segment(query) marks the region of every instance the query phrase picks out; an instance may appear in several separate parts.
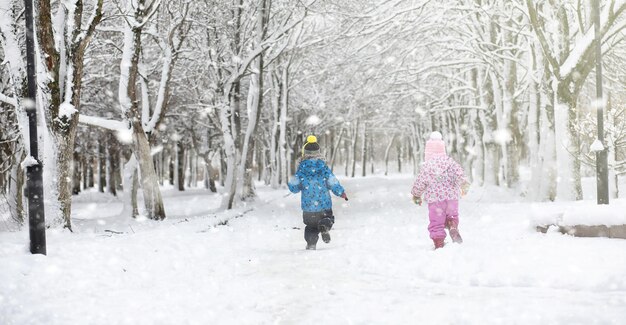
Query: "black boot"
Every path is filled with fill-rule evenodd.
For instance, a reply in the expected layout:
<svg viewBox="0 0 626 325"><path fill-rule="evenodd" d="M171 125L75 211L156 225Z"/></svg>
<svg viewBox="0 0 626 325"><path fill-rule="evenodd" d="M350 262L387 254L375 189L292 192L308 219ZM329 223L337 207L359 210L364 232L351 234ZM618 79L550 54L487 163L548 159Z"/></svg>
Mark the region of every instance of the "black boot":
<svg viewBox="0 0 626 325"><path fill-rule="evenodd" d="M321 225L320 224L319 229L321 233L322 240L326 243L329 243L331 239L329 232L329 230L325 225Z"/></svg>

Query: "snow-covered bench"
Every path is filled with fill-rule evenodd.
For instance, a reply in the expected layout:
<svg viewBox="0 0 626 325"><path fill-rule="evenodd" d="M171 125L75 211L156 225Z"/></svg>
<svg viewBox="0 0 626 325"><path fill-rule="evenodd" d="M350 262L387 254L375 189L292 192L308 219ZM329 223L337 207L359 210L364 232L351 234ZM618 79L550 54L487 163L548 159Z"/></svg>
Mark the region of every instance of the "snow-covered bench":
<svg viewBox="0 0 626 325"><path fill-rule="evenodd" d="M576 203L569 207L565 208L556 206L549 209L541 209L542 212L534 211L533 216L533 221L536 226L537 231L546 233L551 226L558 227L559 232L579 237L602 237L626 239L626 203L620 200L609 205L593 205L586 202Z"/></svg>

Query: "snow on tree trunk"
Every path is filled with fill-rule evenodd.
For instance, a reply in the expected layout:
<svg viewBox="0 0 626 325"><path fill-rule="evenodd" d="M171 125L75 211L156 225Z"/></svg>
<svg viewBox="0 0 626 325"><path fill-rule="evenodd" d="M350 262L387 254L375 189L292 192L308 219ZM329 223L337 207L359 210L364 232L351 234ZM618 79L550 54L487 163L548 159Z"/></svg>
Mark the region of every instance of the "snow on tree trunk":
<svg viewBox="0 0 626 325"><path fill-rule="evenodd" d="M288 102L289 81L288 74L289 65L287 64L282 69L280 86L281 88L280 95L281 93L280 102L280 119L279 138L278 142L279 148L279 165L281 168L281 180L285 185L288 181L289 169L289 160L287 146L287 124Z"/></svg>
<svg viewBox="0 0 626 325"><path fill-rule="evenodd" d="M124 217L129 216L135 218L139 215L137 201L138 176L137 173L137 161L134 155L132 153L129 159L124 166L123 173L123 181L124 193L122 198L123 206L122 212L119 214Z"/></svg>
<svg viewBox="0 0 626 325"><path fill-rule="evenodd" d="M120 68L120 78L118 92L121 109L124 117L131 127L132 147L139 166L146 218L162 221L166 216L152 157L150 145L142 124L141 112L138 106L137 85L138 65L141 48L141 36L143 28L142 20L148 18L144 16L145 2L140 0L136 9L131 2L127 3L128 12L134 12L134 17L130 18L125 25L124 32L124 43Z"/></svg>
<svg viewBox="0 0 626 325"><path fill-rule="evenodd" d="M263 97L263 80L264 76L263 71L264 62L263 57L263 52L252 62L252 73L249 84L247 106L248 124L244 138L242 152L242 157L239 168L240 179L238 181L239 194L241 199L244 199L255 196L254 184L252 180L252 156L254 148L254 140L251 138L255 135L261 114L262 101ZM272 0L260 0L258 11L256 18L256 38L254 44L255 48L259 48L265 37L266 23L269 16L269 12L268 7Z"/></svg>
<svg viewBox="0 0 626 325"><path fill-rule="evenodd" d="M557 198L560 200L578 200L582 199L582 191L580 169L580 164L576 162L579 151L576 140L577 134L575 130L576 116L575 100L569 93L569 82L561 82L556 78L552 80L555 97L554 119L555 131L557 184Z"/></svg>
<svg viewBox="0 0 626 325"><path fill-rule="evenodd" d="M253 74L250 78L247 103L248 123L243 141L242 158L238 167L238 174L241 175L237 180L238 196L243 200L254 196L254 189L252 180L252 161L251 157L254 149L254 142L252 138L256 131L260 115L261 96L260 96L262 81L262 62L260 66L258 61L263 62L260 57L255 64Z"/></svg>
<svg viewBox="0 0 626 325"><path fill-rule="evenodd" d="M518 118L519 110L515 97L516 86L517 82L517 63L512 60L506 60L504 68L503 110L502 123L499 127L504 128L506 125L507 137L507 141L503 144L504 148L503 153L506 175L506 183L507 187L512 188L516 186L519 181L519 164L521 159L521 155L523 143L519 128L519 122ZM514 43L511 31L504 31L506 37L511 44Z"/></svg>
<svg viewBox="0 0 626 325"><path fill-rule="evenodd" d="M145 209L144 213L149 219L160 220L165 219L166 215L155 169L151 153L151 149L146 135L142 127L139 119L135 119L132 125L133 150L136 156L139 165L140 179Z"/></svg>
<svg viewBox="0 0 626 325"><path fill-rule="evenodd" d="M23 149L19 148L14 152L15 156L15 162L11 167L7 202L9 206L10 213L13 219L19 225L23 225L25 213L24 206L24 193L25 175L24 170L20 162L26 158L26 155Z"/></svg>
<svg viewBox="0 0 626 325"><path fill-rule="evenodd" d="M488 85L485 88L485 94L481 97L482 107L489 108L494 108L495 112L488 112L480 115L480 124L484 126L484 130L482 141L484 145L484 169L485 173L484 182L485 185L499 185L499 177L500 164L499 153L497 149L496 137L497 124L495 115L498 109L496 105L499 102L495 93L494 92L494 88L488 76L486 76Z"/></svg>
<svg viewBox="0 0 626 325"><path fill-rule="evenodd" d="M28 124L24 110L22 97L26 92L26 64L22 55L17 33L21 29L17 26L23 24L18 17L20 13L17 0L0 1L0 47L3 53L3 64L8 70L8 77L13 95L13 100L6 100L3 108L10 104L9 110L3 113L1 118L5 118L6 125L10 125L14 132L4 129L0 132L14 139L10 143L6 142L0 145L7 146L14 157L6 157L12 159L9 174L9 184L7 201L12 218L19 224L23 224L24 218L24 185L25 179L24 170L21 163L29 154L25 144L29 143ZM0 192L5 189L4 185L0 185ZM1 173L0 177L5 177Z"/></svg>
<svg viewBox="0 0 626 325"><path fill-rule="evenodd" d="M618 175L616 171L616 164L620 156L621 152L620 148L615 145L615 136L614 132L609 132L605 138L606 143L608 148L609 184L610 198L616 199L619 198L619 179ZM611 126L616 127L615 115L613 111L613 103L610 97L609 98L608 103L606 111L607 121L607 125Z"/></svg>
<svg viewBox="0 0 626 325"><path fill-rule="evenodd" d="M493 118L491 119L492 145L494 151L492 154L492 167L494 171L496 179L496 185L500 185L503 184L504 179L508 173L508 165L507 146L511 139L510 134L506 127L505 119L507 114L504 100L505 92L504 88L501 84L501 80L494 73L490 73L489 75L491 82L493 98L494 110Z"/></svg>
<svg viewBox="0 0 626 325"><path fill-rule="evenodd" d="M472 144L470 148L470 155L474 156L472 160L472 170L473 168L472 182L476 183L477 185L482 186L484 182L485 169L484 162L484 146L483 142L484 128L480 116L484 114L484 110L486 109L485 104L482 99L482 88L479 84L479 73L478 69L472 69L470 75L471 86L475 89L475 95L472 101L473 105L482 109L478 110L472 110L470 113L470 119L469 123L473 126L470 131L472 138Z"/></svg>
<svg viewBox="0 0 626 325"><path fill-rule="evenodd" d="M269 153L270 157L270 184L272 188L276 189L279 187L280 173L280 145L278 140L280 124L280 119L282 115L280 105L281 88L278 80L271 69L269 73L271 84L271 92L272 122L270 137L270 149Z"/></svg>
<svg viewBox="0 0 626 325"><path fill-rule="evenodd" d="M541 181L539 189L539 198L554 201L557 195L557 173L556 154L554 108L553 103L541 108L541 138L539 152L541 168ZM546 98L546 100L553 100L553 98Z"/></svg>
<svg viewBox="0 0 626 325"><path fill-rule="evenodd" d="M35 23L38 55L38 84L40 88L38 100L40 112L43 114L47 131L43 138L46 142L44 146L44 179L47 195L46 200L53 203L46 205L46 218L51 225L62 225L71 230L71 163L73 155L82 82L83 56L94 32L102 17L103 0L96 1L95 8L85 27L82 23L83 7L81 1L65 3L56 7L55 23L53 27L51 4L49 0L41 0L37 3ZM54 185L53 189L47 184Z"/></svg>
<svg viewBox="0 0 626 325"><path fill-rule="evenodd" d="M232 83L225 86L225 93L223 97L224 104L220 109L220 118L224 142L223 147L226 158L226 174L224 181L225 194L222 201L221 206L222 209L232 209L233 207L236 192L237 166L240 160L240 152L236 145L237 133L236 126L232 118L235 114L233 106L231 91L233 87Z"/></svg>
<svg viewBox="0 0 626 325"><path fill-rule="evenodd" d="M541 196L538 190L541 184L542 164L539 148L542 137L540 131L540 120L541 122L540 107L539 84L535 79L536 77L532 74L527 74L528 86L528 99L529 103L528 110L528 145L530 154L529 159L529 165L531 172L531 177L527 191L527 199L535 201ZM534 72L537 70L537 63L539 54L533 47L531 50L529 64Z"/></svg>

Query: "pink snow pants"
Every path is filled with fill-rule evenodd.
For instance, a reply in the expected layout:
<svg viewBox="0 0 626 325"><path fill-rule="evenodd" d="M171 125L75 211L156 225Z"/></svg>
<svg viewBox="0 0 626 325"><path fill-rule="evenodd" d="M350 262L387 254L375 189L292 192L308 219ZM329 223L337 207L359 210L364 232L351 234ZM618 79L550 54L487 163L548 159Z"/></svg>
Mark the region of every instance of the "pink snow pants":
<svg viewBox="0 0 626 325"><path fill-rule="evenodd" d="M431 239L446 239L446 234L445 229L447 225L456 228L458 225L458 200L445 200L443 201L434 202L428 204L430 225L428 227Z"/></svg>

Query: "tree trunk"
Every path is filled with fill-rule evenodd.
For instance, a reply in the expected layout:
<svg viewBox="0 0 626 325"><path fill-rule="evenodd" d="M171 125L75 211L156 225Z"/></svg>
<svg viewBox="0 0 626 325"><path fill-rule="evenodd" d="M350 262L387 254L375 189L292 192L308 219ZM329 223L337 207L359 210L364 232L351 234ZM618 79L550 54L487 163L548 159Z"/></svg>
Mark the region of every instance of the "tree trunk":
<svg viewBox="0 0 626 325"><path fill-rule="evenodd" d="M205 188L210 190L211 192L215 193L217 192L215 179L214 176L215 173L213 169L209 153L202 155L202 157L204 161L205 168L204 166L205 174Z"/></svg>
<svg viewBox="0 0 626 325"><path fill-rule="evenodd" d="M535 201L541 199L541 194L538 190L541 186L542 162L540 152L540 144L542 140L541 132L541 100L539 83L535 81L535 77L530 73L528 76L529 101L528 116L528 145L530 154L529 159L529 163L531 171L531 178L529 186L529 192L526 197L530 200ZM533 47L531 50L531 60L530 65L533 71L537 70L540 53Z"/></svg>
<svg viewBox="0 0 626 325"><path fill-rule="evenodd" d="M150 219L159 220L163 220L166 216L157 177L152 158L150 146L146 135L139 119L134 119L132 124L133 130L133 144L135 155L139 157L138 161L140 173L140 178L144 202L145 212L146 216Z"/></svg>
<svg viewBox="0 0 626 325"><path fill-rule="evenodd" d="M611 135L613 136L606 137L606 142L608 146L608 161L609 171L610 198L617 199L619 198L619 179L618 174L616 171L616 163L621 155L621 151L620 147L615 145L615 135ZM613 111L613 107L611 98L609 95L607 106L606 108L607 122L608 125L616 125L615 117L615 113Z"/></svg>
<svg viewBox="0 0 626 325"><path fill-rule="evenodd" d="M398 173L402 173L402 168L403 160L402 162L403 151L403 147L400 140L399 142L396 142L397 164Z"/></svg>
<svg viewBox="0 0 626 325"><path fill-rule="evenodd" d="M390 151L397 136L398 135L394 133L389 143L386 148L385 153L384 159L385 161L385 171L384 175L387 176L388 174L389 169L388 167L389 161Z"/></svg>
<svg viewBox="0 0 626 325"><path fill-rule="evenodd" d="M141 50L141 39L143 26L133 26L131 21L127 21L124 31L124 45L120 67L120 77L118 93L121 109L126 120L131 126L133 150L139 166L141 184L142 188L146 217L150 219L163 220L166 216L153 160L149 141L143 127L141 112L138 106L137 84L139 59ZM128 9L134 11L135 21L141 21L148 18L144 16L145 0L139 0L135 5L128 3Z"/></svg>
<svg viewBox="0 0 626 325"><path fill-rule="evenodd" d="M330 160L331 171L335 172L334 171L334 168L335 160L337 153L338 150L339 152L339 148L344 132L345 132L345 128L342 128L337 139L335 143L334 141L332 153ZM333 134L334 136L334 131Z"/></svg>
<svg viewBox="0 0 626 325"><path fill-rule="evenodd" d="M263 96L263 73L264 63L263 52L253 61L252 75L249 82L247 108L248 106L248 125L243 139L242 156L239 168L240 179L238 183L240 194L242 200L253 197L256 195L252 178L252 170L254 147L254 140L252 137L255 135L261 115L261 111ZM269 7L272 0L259 0L259 8L256 19L256 40L253 42L255 47L260 46L265 36L266 26L269 15Z"/></svg>
<svg viewBox="0 0 626 325"><path fill-rule="evenodd" d="M81 171L82 167L81 165L82 157L79 152L75 151L74 154L72 166L73 171L72 188L72 194L75 195L79 194L81 190Z"/></svg>
<svg viewBox="0 0 626 325"><path fill-rule="evenodd" d="M106 153L104 143L104 141L98 141L98 188L99 192L104 193L104 191L106 184Z"/></svg>
<svg viewBox="0 0 626 325"><path fill-rule="evenodd" d="M351 157L351 177L353 178L355 177L356 167L357 155L356 157L358 141L359 122L359 118L357 118L355 124L354 132L354 136L352 140Z"/></svg>
<svg viewBox="0 0 626 325"><path fill-rule="evenodd" d="M123 195L123 209L120 216L129 216L135 219L139 214L138 209L137 198L138 184L137 161L134 154L130 154L129 158L124 166L123 179L124 194Z"/></svg>
<svg viewBox="0 0 626 325"><path fill-rule="evenodd" d="M504 114L503 119L507 119L506 125L509 135L509 140L505 145L505 149L503 153L506 165L506 183L509 188L515 187L519 181L519 163L521 159L521 155L523 144L522 136L520 132L518 116L519 112L519 108L515 98L517 79L517 61L505 60L504 86L503 93L503 106ZM503 32L508 43L515 44L515 36L508 30L504 30ZM500 125L502 128L504 125Z"/></svg>
<svg viewBox="0 0 626 325"><path fill-rule="evenodd" d="M350 152L350 148L351 148L350 144L348 141L344 141L344 155L345 160L344 175L347 177L349 175L350 157L351 156Z"/></svg>
<svg viewBox="0 0 626 325"><path fill-rule="evenodd" d="M176 175L175 171L176 171L175 165L176 161L176 157L174 153L176 147L174 147L169 150L168 171L168 176L169 184L174 186Z"/></svg>
<svg viewBox="0 0 626 325"><path fill-rule="evenodd" d="M109 161L108 165L109 169L109 178L107 191L117 197L117 190L121 183L120 156L120 150L119 143L112 132L107 133L108 155Z"/></svg>
<svg viewBox="0 0 626 325"><path fill-rule="evenodd" d="M375 164L374 145L374 138L372 134L370 134L369 141L369 145L368 143L369 149L368 151L369 155L370 166L371 168L370 173L372 176L375 172Z"/></svg>
<svg viewBox="0 0 626 325"><path fill-rule="evenodd" d="M187 170L187 188L193 188L197 187L197 158L194 154L192 150L187 150L187 157L188 155L187 162L188 167Z"/></svg>
<svg viewBox="0 0 626 325"><path fill-rule="evenodd" d="M580 160L577 159L580 149L577 145L577 133L576 128L577 118L576 109L577 99L575 95L570 92L570 83L566 81L553 80L556 98L555 101L555 113L556 157L558 177L557 188L557 198L563 200L582 200L582 190L580 168Z"/></svg>
<svg viewBox="0 0 626 325"><path fill-rule="evenodd" d="M7 200L12 218L18 225L23 225L25 213L24 208L24 192L25 174L20 162L26 157L26 153L21 149L22 145L17 143L15 145L16 151L14 152L15 156L15 161L11 167L9 183L9 188Z"/></svg>
<svg viewBox="0 0 626 325"><path fill-rule="evenodd" d="M264 179L266 172L266 155L263 153L265 152L264 147L257 143L256 148L256 154L255 158L257 167L257 177L258 175L257 181L260 182Z"/></svg>
<svg viewBox="0 0 626 325"><path fill-rule="evenodd" d="M367 158L368 154L367 149L368 136L367 131L367 122L363 122L362 139L361 155L362 169L362 177L366 177L367 163Z"/></svg>
<svg viewBox="0 0 626 325"><path fill-rule="evenodd" d="M287 146L287 123L288 101L288 88L289 83L288 74L288 65L283 67L280 84L281 89L280 94L280 118L279 139L278 143L279 147L279 163L281 170L281 183L286 184L288 180L289 168L288 159L289 161Z"/></svg>
<svg viewBox="0 0 626 325"><path fill-rule="evenodd" d="M92 157L88 157L86 162L87 166L87 187L92 189L95 185L95 176L94 167L96 158Z"/></svg>
<svg viewBox="0 0 626 325"><path fill-rule="evenodd" d="M177 187L179 191L185 191L185 149L182 141L177 141L176 145L177 151L177 165L176 163L177 169Z"/></svg>
<svg viewBox="0 0 626 325"><path fill-rule="evenodd" d="M82 172L81 170L82 180L82 189L85 190L89 187L88 181L88 170L89 170L88 166L91 160L87 158L85 152L81 157L81 164Z"/></svg>

